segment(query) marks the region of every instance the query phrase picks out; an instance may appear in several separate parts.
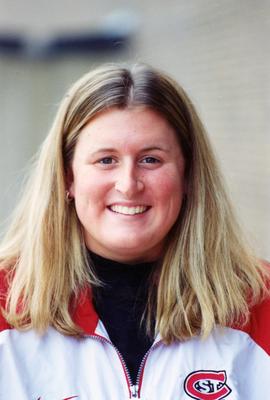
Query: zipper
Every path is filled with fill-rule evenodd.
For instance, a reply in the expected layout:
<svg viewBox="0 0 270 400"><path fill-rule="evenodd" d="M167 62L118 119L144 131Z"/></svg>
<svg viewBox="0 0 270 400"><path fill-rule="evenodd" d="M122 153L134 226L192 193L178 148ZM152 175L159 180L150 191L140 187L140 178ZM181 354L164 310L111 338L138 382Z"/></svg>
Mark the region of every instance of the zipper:
<svg viewBox="0 0 270 400"><path fill-rule="evenodd" d="M122 355L118 349L111 341L104 337L94 334L96 335L89 335L88 337L92 338L101 342L110 344L115 350L119 358L123 368L128 387L129 393L129 399L134 399L139 398L138 395L138 390L137 385L134 385L131 379L131 377L129 371L127 367L124 359Z"/></svg>
<svg viewBox="0 0 270 400"><path fill-rule="evenodd" d="M138 396L138 386L136 385L131 385L130 388L131 397L132 399L136 399L140 398Z"/></svg>
<svg viewBox="0 0 270 400"><path fill-rule="evenodd" d="M148 351L145 354L143 358L139 367L138 374L137 373L136 383L135 387L137 388L137 396L139 396L135 398L141 398L140 395L141 388L142 384L144 370L146 362L147 359L150 353L160 345L162 341L160 339L159 341L152 345Z"/></svg>
<svg viewBox="0 0 270 400"><path fill-rule="evenodd" d="M94 334L96 335L91 335L87 336L90 337L101 342L110 344L115 350L119 358L123 368L128 386L130 398L128 399L140 399L140 392L141 388L144 369L146 362L147 359L151 351L153 350L160 345L161 341L162 340L160 340L151 347L145 354L141 362L138 372L135 385L133 383L128 369L124 359L122 355L118 349L111 341L104 337Z"/></svg>

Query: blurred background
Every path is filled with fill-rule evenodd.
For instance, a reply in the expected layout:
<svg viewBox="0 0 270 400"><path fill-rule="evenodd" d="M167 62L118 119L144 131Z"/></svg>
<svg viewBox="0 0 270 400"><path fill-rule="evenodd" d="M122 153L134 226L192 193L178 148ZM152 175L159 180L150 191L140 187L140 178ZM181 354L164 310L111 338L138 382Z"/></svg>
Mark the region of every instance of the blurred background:
<svg viewBox="0 0 270 400"><path fill-rule="evenodd" d="M168 72L181 83L194 101L208 131L224 173L228 189L242 224L252 245L259 256L270 259L270 129L270 53L269 48L270 26L270 0L169 0L165 2L161 0L87 0L46 2L42 0L0 0L0 188L0 231L3 231L8 216L19 198L22 180L30 160L48 132L60 100L70 84L94 66L104 62L140 61L149 63Z"/></svg>

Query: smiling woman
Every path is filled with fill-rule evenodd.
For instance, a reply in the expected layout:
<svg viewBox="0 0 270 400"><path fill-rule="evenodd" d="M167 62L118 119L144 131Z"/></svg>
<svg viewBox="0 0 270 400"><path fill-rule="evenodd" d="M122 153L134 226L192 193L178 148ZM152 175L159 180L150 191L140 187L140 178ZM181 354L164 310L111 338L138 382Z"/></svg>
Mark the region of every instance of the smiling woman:
<svg viewBox="0 0 270 400"><path fill-rule="evenodd" d="M99 399L110 400L132 398L170 400L242 398L246 400L261 398L267 393L270 370L269 274L267 267L253 256L243 239L224 189L221 176L205 131L193 105L183 89L167 75L146 65L135 65L129 68L119 65L105 65L88 73L72 86L62 102L51 130L42 147L22 199L14 215L12 223L0 248L1 315L0 320L0 398L19 399Z"/></svg>
<svg viewBox="0 0 270 400"><path fill-rule="evenodd" d="M164 241L169 231L174 224L180 212L184 190L184 159L177 138L176 132L164 118L156 112L150 109L123 109L113 108L97 117L83 128L77 143L69 173L69 195L74 198L76 211L84 232L84 238L87 248L104 257L124 262L155 261L161 257L164 250Z"/></svg>

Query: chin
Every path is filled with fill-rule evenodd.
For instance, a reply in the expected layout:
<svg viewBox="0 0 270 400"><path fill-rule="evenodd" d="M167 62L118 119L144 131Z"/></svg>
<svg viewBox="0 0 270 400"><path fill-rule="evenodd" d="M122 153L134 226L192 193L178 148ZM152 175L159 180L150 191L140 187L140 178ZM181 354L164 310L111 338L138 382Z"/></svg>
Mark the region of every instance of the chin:
<svg viewBox="0 0 270 400"><path fill-rule="evenodd" d="M153 258L157 259L160 256L163 246L156 245L150 246L148 239L140 240L128 240L126 238L121 240L119 239L118 243L113 243L115 244L110 246L111 254L114 254L123 259L138 260L146 261ZM145 246L147 243L147 247Z"/></svg>
<svg viewBox="0 0 270 400"><path fill-rule="evenodd" d="M120 236L115 235L114 237L113 244L111 241L112 247L113 247L125 250L125 249L136 250L142 249L147 246L151 248L150 242L149 238L146 237L141 235L131 235L125 234L127 235L118 235Z"/></svg>

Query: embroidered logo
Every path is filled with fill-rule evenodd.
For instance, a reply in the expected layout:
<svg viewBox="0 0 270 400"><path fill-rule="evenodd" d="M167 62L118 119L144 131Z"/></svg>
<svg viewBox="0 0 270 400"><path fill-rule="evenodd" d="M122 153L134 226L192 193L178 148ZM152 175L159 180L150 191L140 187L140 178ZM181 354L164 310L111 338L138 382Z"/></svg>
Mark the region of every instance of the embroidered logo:
<svg viewBox="0 0 270 400"><path fill-rule="evenodd" d="M231 392L230 387L226 384L227 378L225 371L199 370L201 371L195 371L189 374L186 378L184 384L184 389L187 395L192 398L198 400L219 400L223 399L228 396Z"/></svg>
<svg viewBox="0 0 270 400"><path fill-rule="evenodd" d="M70 396L72 397L67 397L63 399L60 400L69 400L74 399L79 397L77 396ZM43 400L42 397L40 397L36 400Z"/></svg>

